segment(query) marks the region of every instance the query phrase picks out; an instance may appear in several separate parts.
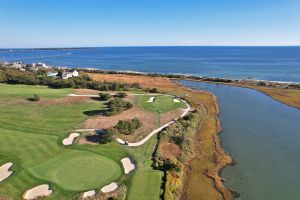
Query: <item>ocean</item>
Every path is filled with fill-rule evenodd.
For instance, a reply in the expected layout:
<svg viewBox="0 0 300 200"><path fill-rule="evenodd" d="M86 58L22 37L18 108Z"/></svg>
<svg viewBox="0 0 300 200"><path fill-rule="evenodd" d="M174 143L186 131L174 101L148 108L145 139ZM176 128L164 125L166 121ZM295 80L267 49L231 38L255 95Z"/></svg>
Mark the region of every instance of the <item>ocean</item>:
<svg viewBox="0 0 300 200"><path fill-rule="evenodd" d="M296 82L300 82L300 46L288 47L206 47L110 47L89 48L67 49L42 50L20 49L9 50L7 49L0 49L0 61L22 61L26 63L43 62L48 65L69 67L82 68L92 68L105 70L134 71L149 73L181 74L211 77L242 79L249 78L275 81Z"/></svg>

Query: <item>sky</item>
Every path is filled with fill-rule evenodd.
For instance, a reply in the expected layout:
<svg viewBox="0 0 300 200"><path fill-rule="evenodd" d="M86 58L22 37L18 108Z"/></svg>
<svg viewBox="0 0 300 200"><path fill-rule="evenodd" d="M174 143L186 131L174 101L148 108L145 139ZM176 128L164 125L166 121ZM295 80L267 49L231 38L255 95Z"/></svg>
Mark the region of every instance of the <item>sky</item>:
<svg viewBox="0 0 300 200"><path fill-rule="evenodd" d="M181 46L185 45L202 46L239 46L248 45L255 46L300 45L300 0L0 0L0 48L20 48L53 47L124 46Z"/></svg>

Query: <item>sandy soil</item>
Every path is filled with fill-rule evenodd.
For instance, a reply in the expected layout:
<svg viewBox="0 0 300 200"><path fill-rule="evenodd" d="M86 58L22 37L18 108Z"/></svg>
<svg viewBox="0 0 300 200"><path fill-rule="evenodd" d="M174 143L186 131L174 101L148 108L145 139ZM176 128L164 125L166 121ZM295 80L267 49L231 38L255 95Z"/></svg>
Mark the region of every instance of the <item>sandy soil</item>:
<svg viewBox="0 0 300 200"><path fill-rule="evenodd" d="M180 103L180 100L179 100L175 98L174 97L173 102L178 103Z"/></svg>
<svg viewBox="0 0 300 200"><path fill-rule="evenodd" d="M131 158L126 157L126 158L121 159L121 163L122 162L125 174L127 174L131 172L131 171L135 169L135 166L130 159Z"/></svg>
<svg viewBox="0 0 300 200"><path fill-rule="evenodd" d="M83 195L83 199L87 198L92 197L96 194L95 190L89 190L91 191L84 192Z"/></svg>
<svg viewBox="0 0 300 200"><path fill-rule="evenodd" d="M73 144L74 140L79 136L81 135L78 133L71 133L67 139L66 137L63 141L63 145L69 145Z"/></svg>
<svg viewBox="0 0 300 200"><path fill-rule="evenodd" d="M49 185L45 184L41 185L40 185L29 190L24 193L23 197L24 199L29 200L36 199L38 197L42 197L49 196L52 192L52 191L49 187Z"/></svg>
<svg viewBox="0 0 300 200"><path fill-rule="evenodd" d="M12 175L13 171L10 171L10 168L14 165L12 164L14 163L10 162L5 164L1 166L0 167L0 182L4 180L10 176Z"/></svg>
<svg viewBox="0 0 300 200"><path fill-rule="evenodd" d="M101 192L106 193L112 192L116 190L118 188L118 184L114 182L111 183L111 184L104 186L101 190Z"/></svg>

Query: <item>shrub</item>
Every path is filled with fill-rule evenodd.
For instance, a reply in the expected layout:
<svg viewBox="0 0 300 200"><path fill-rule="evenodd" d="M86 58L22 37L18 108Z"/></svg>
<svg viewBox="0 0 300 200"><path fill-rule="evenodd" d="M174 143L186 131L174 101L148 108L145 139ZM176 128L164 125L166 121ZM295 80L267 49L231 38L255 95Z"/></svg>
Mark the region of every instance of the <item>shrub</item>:
<svg viewBox="0 0 300 200"><path fill-rule="evenodd" d="M30 101L39 101L40 99L40 97L38 95L34 94L34 96L30 98L27 99Z"/></svg>
<svg viewBox="0 0 300 200"><path fill-rule="evenodd" d="M106 116L107 115L109 116L118 114L123 111L132 108L133 105L129 102L123 100L123 99L116 97L118 98L115 98L111 100L107 103L108 108L106 112Z"/></svg>
<svg viewBox="0 0 300 200"><path fill-rule="evenodd" d="M123 92L118 92L115 96L120 98L124 98L128 95L127 94Z"/></svg>
<svg viewBox="0 0 300 200"><path fill-rule="evenodd" d="M141 122L136 118L135 118L131 120L120 120L116 126L113 127L119 132L119 133L127 135L133 134L135 131L137 129L141 127Z"/></svg>
<svg viewBox="0 0 300 200"><path fill-rule="evenodd" d="M99 93L99 98L101 101L105 101L109 100L112 96L110 94L106 93Z"/></svg>

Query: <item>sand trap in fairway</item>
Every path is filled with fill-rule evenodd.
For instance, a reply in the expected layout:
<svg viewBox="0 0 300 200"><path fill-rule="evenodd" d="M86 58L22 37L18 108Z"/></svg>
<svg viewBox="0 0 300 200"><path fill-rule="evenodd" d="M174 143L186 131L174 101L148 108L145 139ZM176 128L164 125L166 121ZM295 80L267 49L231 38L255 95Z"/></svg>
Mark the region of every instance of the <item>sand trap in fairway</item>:
<svg viewBox="0 0 300 200"><path fill-rule="evenodd" d="M150 97L150 99L146 102L150 103L154 102L154 101L156 97Z"/></svg>
<svg viewBox="0 0 300 200"><path fill-rule="evenodd" d="M0 182L9 177L13 172L13 171L8 170L14 165L12 164L14 163L10 162L8 163L7 163L1 166L0 169Z"/></svg>
<svg viewBox="0 0 300 200"><path fill-rule="evenodd" d="M179 100L175 98L173 100L174 103L180 103L180 100Z"/></svg>
<svg viewBox="0 0 300 200"><path fill-rule="evenodd" d="M101 192L106 193L112 192L116 190L118 188L118 184L114 182L110 183L112 184L107 185L101 189Z"/></svg>
<svg viewBox="0 0 300 200"><path fill-rule="evenodd" d="M92 197L96 194L95 190L91 190L91 191L84 192L83 197L83 198L87 198Z"/></svg>
<svg viewBox="0 0 300 200"><path fill-rule="evenodd" d="M45 184L41 185L40 185L29 190L24 193L23 198L27 200L31 200L36 198L39 197L49 196L52 192L52 191L49 187L49 185Z"/></svg>
<svg viewBox="0 0 300 200"><path fill-rule="evenodd" d="M81 135L78 133L71 133L67 139L66 137L63 141L64 146L65 145L69 145L73 144L73 141L79 136Z"/></svg>
<svg viewBox="0 0 300 200"><path fill-rule="evenodd" d="M123 165L125 173L126 174L127 174L131 171L135 169L135 165L131 162L130 158L126 157L127 158L123 158L121 161Z"/></svg>

